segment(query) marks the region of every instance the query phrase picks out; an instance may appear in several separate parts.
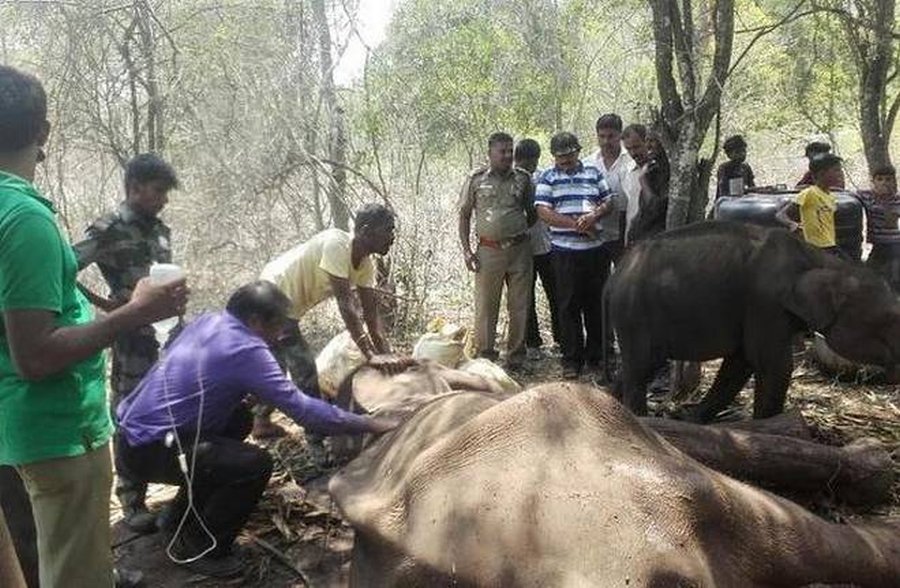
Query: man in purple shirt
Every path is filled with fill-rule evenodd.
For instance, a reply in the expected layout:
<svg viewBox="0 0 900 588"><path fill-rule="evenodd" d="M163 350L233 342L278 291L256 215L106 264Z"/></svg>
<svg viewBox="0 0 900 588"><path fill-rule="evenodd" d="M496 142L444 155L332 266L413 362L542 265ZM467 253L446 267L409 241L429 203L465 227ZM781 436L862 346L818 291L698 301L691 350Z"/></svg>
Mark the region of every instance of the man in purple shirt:
<svg viewBox="0 0 900 588"><path fill-rule="evenodd" d="M117 410L118 420L116 466L137 480L180 485L173 507L180 524L170 543L171 558L204 575L224 577L239 574L243 565L231 549L233 541L253 511L267 484L272 471L272 460L264 449L243 441L252 429L252 415L244 401L249 393L279 409L304 427L324 434L379 433L392 429L394 422L350 413L300 392L281 370L269 347L274 346L288 319L289 299L272 284L261 280L241 287L231 296L225 311L203 315L188 325L167 348L163 356ZM192 494L193 509L186 508Z"/></svg>

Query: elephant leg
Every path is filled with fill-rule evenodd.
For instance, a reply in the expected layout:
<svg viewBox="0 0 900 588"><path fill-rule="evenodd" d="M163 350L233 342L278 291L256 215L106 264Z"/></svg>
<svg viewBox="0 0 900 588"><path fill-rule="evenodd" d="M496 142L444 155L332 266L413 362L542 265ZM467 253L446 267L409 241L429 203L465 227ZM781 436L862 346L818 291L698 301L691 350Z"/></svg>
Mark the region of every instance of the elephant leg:
<svg viewBox="0 0 900 588"><path fill-rule="evenodd" d="M765 358L754 371L756 375L755 390L753 408L753 419L767 418L779 414L783 411L793 369L793 357L791 351L790 342L782 346L774 346L767 351Z"/></svg>
<svg viewBox="0 0 900 588"><path fill-rule="evenodd" d="M647 414L647 386L657 370L666 360L662 357L655 357L651 352L635 353L631 350L622 349L621 388L622 402L634 415L643 416Z"/></svg>
<svg viewBox="0 0 900 588"><path fill-rule="evenodd" d="M703 399L687 416L688 420L703 423L711 421L718 413L727 408L747 382L752 372L752 366L742 354L728 356L724 360L711 387Z"/></svg>

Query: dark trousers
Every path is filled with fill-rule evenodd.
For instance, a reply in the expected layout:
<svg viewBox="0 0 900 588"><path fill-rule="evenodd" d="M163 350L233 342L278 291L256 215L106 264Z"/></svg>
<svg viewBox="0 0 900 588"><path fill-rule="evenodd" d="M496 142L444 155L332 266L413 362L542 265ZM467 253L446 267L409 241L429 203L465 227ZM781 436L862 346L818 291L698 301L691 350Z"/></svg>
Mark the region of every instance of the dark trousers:
<svg viewBox="0 0 900 588"><path fill-rule="evenodd" d="M540 348L543 344L536 309L536 301L535 290L538 277L540 277L541 284L547 299L550 313L553 339L555 343L560 344L561 338L559 331L558 311L556 297L555 278L551 252L546 254L533 256L533 274L531 303L528 314L526 333L526 345L530 348Z"/></svg>
<svg viewBox="0 0 900 588"><path fill-rule="evenodd" d="M603 357L603 328L602 295L604 286L610 272L610 250L606 246L583 251L556 250L552 253L555 275L563 364L579 368L586 362L600 362Z"/></svg>
<svg viewBox="0 0 900 588"><path fill-rule="evenodd" d="M202 434L196 449L196 460L192 487L194 507L219 544L211 556L221 556L227 554L235 538L255 508L266 487L272 472L273 464L266 450L243 441L252 429L252 413L242 404L235 411L224 431L217 434ZM179 468L177 446L166 447L163 440L132 448L121 434L117 434L116 466L118 471L126 471L132 478L145 482L155 482L181 486L173 504L175 525L180 521L188 505L188 491L184 476ZM175 544L179 556L190 557L197 555L211 543L192 512ZM189 467L193 458L194 431L178 431Z"/></svg>

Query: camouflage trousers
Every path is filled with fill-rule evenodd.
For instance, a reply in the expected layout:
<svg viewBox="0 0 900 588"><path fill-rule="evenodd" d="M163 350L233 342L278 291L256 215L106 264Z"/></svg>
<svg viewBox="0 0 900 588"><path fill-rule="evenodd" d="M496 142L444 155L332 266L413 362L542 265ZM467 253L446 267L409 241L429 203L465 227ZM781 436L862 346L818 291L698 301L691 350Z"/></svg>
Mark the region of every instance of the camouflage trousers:
<svg viewBox="0 0 900 588"><path fill-rule="evenodd" d="M273 353L283 371L290 376L293 383L302 392L314 398L321 398L318 382L318 377L314 354L305 339L302 335L296 322L291 322L281 336L277 345L273 346ZM274 407L259 403L254 406L253 411L254 416L266 418L272 414Z"/></svg>
<svg viewBox="0 0 900 588"><path fill-rule="evenodd" d="M112 394L111 402L113 418L121 401L134 390L159 357L159 348L151 325L118 337L114 342L112 348L111 386ZM148 484L131 480L119 473L116 480L115 493L123 507L141 507L144 503Z"/></svg>

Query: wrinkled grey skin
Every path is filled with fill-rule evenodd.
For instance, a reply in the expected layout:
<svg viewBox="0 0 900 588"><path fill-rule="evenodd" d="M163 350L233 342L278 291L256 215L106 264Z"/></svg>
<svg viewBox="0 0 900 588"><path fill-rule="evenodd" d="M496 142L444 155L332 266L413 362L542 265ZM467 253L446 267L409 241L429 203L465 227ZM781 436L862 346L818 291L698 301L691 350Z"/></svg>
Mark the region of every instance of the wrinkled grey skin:
<svg viewBox="0 0 900 588"><path fill-rule="evenodd" d="M351 568L351 587L405 586L606 587L796 587L818 582L884 588L900 585L900 534L897 527L886 523L854 526L827 523L789 501L751 487L698 464L646 428L616 400L597 389L567 383L538 386L504 401L480 392L444 392L425 400L398 429L381 437L332 478L329 489L341 513L356 531Z"/></svg>
<svg viewBox="0 0 900 588"><path fill-rule="evenodd" d="M716 220L672 231L640 243L626 254L607 286L608 310L621 348L622 366L618 388L624 404L639 416L647 413L646 385L656 371L667 359L697 361L725 358L711 389L689 417L702 423L710 420L730 403L753 374L755 378L754 418L772 417L783 409L793 367L792 338L808 328L822 333L832 349L849 360L891 368L900 362L900 304L885 282L869 269L843 261L804 243L784 231Z"/></svg>

